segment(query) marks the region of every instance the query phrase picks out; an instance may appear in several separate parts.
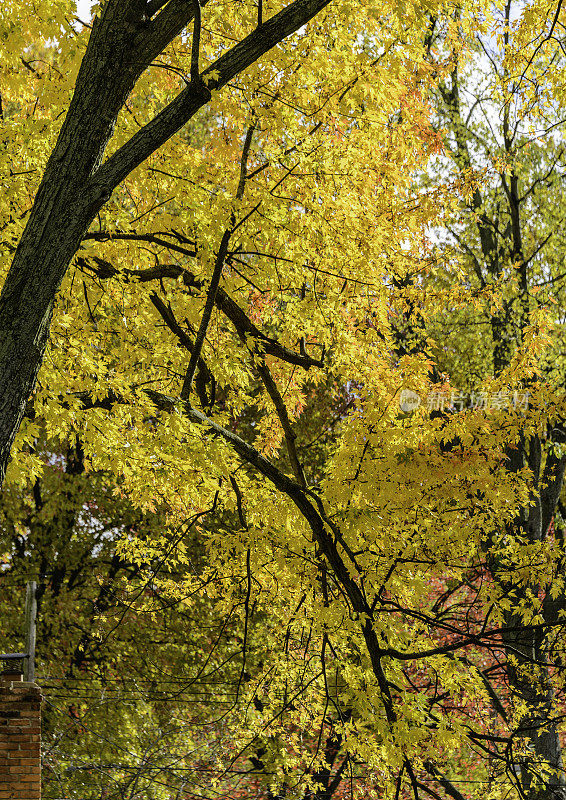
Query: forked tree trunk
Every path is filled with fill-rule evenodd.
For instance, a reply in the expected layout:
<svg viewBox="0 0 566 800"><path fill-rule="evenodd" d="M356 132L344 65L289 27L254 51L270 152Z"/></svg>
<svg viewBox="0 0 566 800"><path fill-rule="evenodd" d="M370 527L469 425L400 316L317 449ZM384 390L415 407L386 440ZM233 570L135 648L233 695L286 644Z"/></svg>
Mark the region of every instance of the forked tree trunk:
<svg viewBox="0 0 566 800"><path fill-rule="evenodd" d="M92 220L109 196L109 189L89 182L99 165L114 128L117 116L141 71L132 58L132 42L139 30L140 14L135 12L139 3L108 2L101 19L95 19L87 50L82 62L72 100L55 147L49 159L27 224L18 246L0 298L0 487L3 481L11 447L22 418L26 401L32 392L47 341L55 297L70 262Z"/></svg>

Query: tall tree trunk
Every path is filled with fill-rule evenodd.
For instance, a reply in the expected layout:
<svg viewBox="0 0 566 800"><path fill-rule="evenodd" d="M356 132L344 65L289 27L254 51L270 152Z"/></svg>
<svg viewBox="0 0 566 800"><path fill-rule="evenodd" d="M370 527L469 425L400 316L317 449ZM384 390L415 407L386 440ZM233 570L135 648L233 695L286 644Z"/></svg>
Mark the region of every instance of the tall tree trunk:
<svg viewBox="0 0 566 800"><path fill-rule="evenodd" d="M505 594L512 593L514 607L503 615L505 627L509 629L503 638L506 649L506 670L511 699L526 706L515 733L527 752L513 764L525 798L529 800L566 800L566 783L556 719L558 715L548 662L549 654L544 635L524 621L517 609L518 604L532 607L529 597L538 598L542 587L533 584L525 586L513 579L513 563L499 555L497 544L493 538L487 557L488 565L494 580ZM477 248L469 251L474 272L482 288L500 282L510 265L517 271L519 293L513 300L503 299L502 308L493 310L489 319L492 341L493 373L496 378L509 366L514 351L520 343L529 315L528 263L523 252L522 204L526 201L519 190L519 177L514 168L501 175L500 199L491 210L479 187L474 189L469 203L476 220ZM551 442L544 453L540 439L533 435L530 439L524 438L516 448L507 450L509 470L516 473L527 465L535 478L529 506L523 509L505 532L508 542L516 541L519 548L525 541L530 544L540 543L545 538L557 506L564 479L564 460L555 456ZM473 172L473 153L474 132L470 118L460 99L460 79L457 62L448 82L439 86L444 113L453 136L452 157L463 174ZM508 103L502 109L501 134L510 165L515 161L516 130L510 121L510 107ZM543 621L550 627L558 622L557 603L546 598L543 604ZM547 764L553 772L544 774L543 763ZM509 222L503 225L504 213Z"/></svg>
<svg viewBox="0 0 566 800"><path fill-rule="evenodd" d="M506 559L500 559L496 552L488 561L493 576L505 595L512 594L513 607L505 612L503 641L506 647L506 672L514 704L524 704L525 710L516 727L517 746L523 753L513 757L515 771L525 796L531 800L566 800L566 782L558 726L561 716L557 711L550 667L550 655L545 630L526 623L520 612L519 606L532 607L532 599L540 596L542 587L534 583L524 585L509 578L515 565ZM541 470L542 448L539 437L533 435L528 442L523 441L517 449L509 451L510 469L517 472L526 464L533 471L534 483L529 506L525 507L508 530L509 537L518 537L530 544L541 543L546 536L550 522L555 513L564 477L565 459L547 453L545 467ZM543 604L542 615L545 625L552 626L557 623L560 604L548 596Z"/></svg>
<svg viewBox="0 0 566 800"><path fill-rule="evenodd" d="M132 45L142 20L139 2L108 2L101 17L95 19L87 50L82 62L72 100L54 149L49 159L28 221L18 246L0 298L0 486L3 481L11 447L22 418L25 404L33 388L47 341L55 297L68 266L92 220L109 196L106 187L89 184L89 180L100 164L106 147L112 135L118 114L141 71L132 58Z"/></svg>

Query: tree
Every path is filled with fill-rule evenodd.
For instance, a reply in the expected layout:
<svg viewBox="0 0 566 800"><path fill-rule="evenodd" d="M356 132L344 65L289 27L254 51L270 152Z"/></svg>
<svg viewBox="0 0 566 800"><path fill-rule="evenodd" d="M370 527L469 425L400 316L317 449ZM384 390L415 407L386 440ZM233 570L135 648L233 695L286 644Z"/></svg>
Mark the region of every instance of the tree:
<svg viewBox="0 0 566 800"><path fill-rule="evenodd" d="M493 662L520 626L507 624L507 611L528 613L529 632L538 630L531 597L510 600L503 582L485 582L486 559L508 557L529 576L531 550L522 543L509 554L505 537L530 497L529 471L509 468L505 448L520 440L527 426L520 409L445 415L399 410L399 391L406 388L425 396L435 375L430 335L444 308L464 309L483 301L451 260L444 260L450 281L435 279L438 258L426 228L438 223L449 189L420 190L414 178L442 144L430 125L427 89L438 68L429 64L430 21L419 9L368 6L367 15L321 17L292 41L215 96L209 114L142 163L128 156L159 125L183 105L177 101L146 127L138 122L195 64L196 49L180 38L165 56L157 79L139 83L117 125L117 151L95 171L97 185L125 159L138 167L108 202L85 193L63 249L82 248L63 282L42 371L17 442L7 481L17 486L42 469L37 437L64 442L79 436L87 470L111 473L118 492L145 514L164 513L164 536L125 541L127 561L147 565L151 580L180 519L222 514L199 528L203 563L158 586L174 600L192 593L235 622L227 673L238 686L232 715L224 721L234 748L221 759L226 770L246 761L270 774L271 792L325 796L330 776L364 767L367 796L461 794L456 781L472 765L479 784L468 796L484 796L484 780L496 796L507 796L515 784L505 772L515 733L490 729L483 711L501 702L490 676ZM538 367L545 338L543 316L534 314L508 367L485 389L522 391ZM201 26L200 57L218 58L218 35L232 38L242 22L233 13ZM464 9L458 20L446 19L449 40L485 23ZM43 83L67 52L53 44L47 70L28 76ZM211 89L193 80L180 96L194 104ZM122 20L122 10L110 2L89 41L110 19ZM534 391L527 424L537 426L540 403ZM5 219L18 230L17 199ZM37 201L43 204L55 183L43 183ZM124 27L112 53L128 49ZM49 258L58 259L62 248L51 239ZM181 539L174 558L188 559ZM307 458L314 442L318 458Z"/></svg>
<svg viewBox="0 0 566 800"><path fill-rule="evenodd" d="M68 266L90 224L121 182L174 134L225 85L290 34L298 30L327 5L330 0L297 0L265 22L260 2L255 30L245 36L228 52L219 56L200 74L201 3L132 0L105 3L95 21L64 122L48 162L32 208L0 296L0 364L2 408L0 415L0 480L3 480L10 449L36 378L47 339L55 296ZM190 66L185 89L103 163L102 159L111 139L118 116L141 75L180 34L193 19L195 13ZM223 24L231 24L227 14Z"/></svg>
<svg viewBox="0 0 566 800"><path fill-rule="evenodd" d="M485 177L475 183L449 228L452 239L465 255L470 283L479 291L495 285L500 293L498 302L481 310L473 309L442 320L441 325L473 325L476 331L491 332L478 343L478 336L468 333L453 343L450 355L439 353L439 363L464 385L470 381L470 363L498 377L508 369L515 351L523 339L532 309L547 303L561 302L563 277L556 265L562 262L561 214L555 186L563 167L562 105L545 100L554 94L555 69L560 70L561 56L553 52L552 33L560 14L549 6L538 18L540 31L532 41L526 31L528 18L513 24L518 15L510 1L502 12L503 35L497 44L478 36L478 56L490 69L481 80L454 54L450 76L439 83L438 100L440 124L447 127L447 151L462 181L482 171ZM518 747L527 740L528 758L508 754L515 763L522 791L529 797L563 797L566 787L559 730L563 712L561 656L554 648L554 630L561 625L562 605L563 540L559 530L565 466L562 421L550 403L534 427L526 424L518 440L506 449L509 471L529 470L533 480L528 504L504 530L510 543L504 554L487 551L487 568L504 596L514 598L504 612L507 686L505 691L518 716L514 733ZM556 360L543 362L539 376L545 387L558 387L562 384L560 345L551 348ZM539 573L524 574L525 550L539 551L549 570L543 579ZM537 759L549 764L553 771L537 786ZM440 43L443 33L435 31L430 46ZM548 311L556 321L559 342L561 318ZM529 42L519 55L517 42ZM532 625L534 615L543 626Z"/></svg>

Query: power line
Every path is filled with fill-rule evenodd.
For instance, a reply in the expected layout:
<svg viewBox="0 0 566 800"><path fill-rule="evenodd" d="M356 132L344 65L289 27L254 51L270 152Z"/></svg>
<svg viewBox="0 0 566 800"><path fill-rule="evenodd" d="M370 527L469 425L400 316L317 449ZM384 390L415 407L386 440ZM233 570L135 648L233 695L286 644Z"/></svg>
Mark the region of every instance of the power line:
<svg viewBox="0 0 566 800"><path fill-rule="evenodd" d="M180 678L140 678L131 675L119 678L93 677L84 678L70 677L46 676L41 676L35 681L47 681L51 680L56 681L81 682L98 682L102 683L111 682L125 682L130 681L140 683L153 683L157 681L164 683L192 683L194 680L188 677L186 679ZM222 685L238 685L238 680L230 681L206 681L198 679L199 685L209 685L213 686Z"/></svg>

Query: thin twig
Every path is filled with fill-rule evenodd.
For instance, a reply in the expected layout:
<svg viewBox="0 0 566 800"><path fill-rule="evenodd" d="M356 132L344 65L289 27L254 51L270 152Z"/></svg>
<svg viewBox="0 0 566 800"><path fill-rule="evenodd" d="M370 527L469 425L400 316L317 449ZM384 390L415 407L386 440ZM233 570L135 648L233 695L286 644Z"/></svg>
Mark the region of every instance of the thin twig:
<svg viewBox="0 0 566 800"><path fill-rule="evenodd" d="M290 421L286 407L282 397L268 367L263 359L256 369L275 407L277 415L279 419L284 432L288 453L292 469L296 479L301 487L306 488L306 481L302 467L298 458L295 442L297 438Z"/></svg>
<svg viewBox="0 0 566 800"><path fill-rule="evenodd" d="M164 322L171 331L178 339L181 345L187 349L191 354L194 350L194 345L191 338L180 325L176 319L170 304L166 305L154 291L150 296L150 300L162 318ZM215 379L203 358L199 356L197 364L199 381L195 382L200 401L203 406L212 405L212 401L215 385ZM211 383L210 402L204 390L205 385Z"/></svg>
<svg viewBox="0 0 566 800"><path fill-rule="evenodd" d="M224 231L217 255L209 289L206 298L205 306L184 381L181 393L181 399L185 400L189 398L195 371L206 336L217 294L225 261L227 256L230 239L233 233L250 214L246 215L243 220L236 224L234 212L231 216L231 226ZM241 200L244 192L247 171L246 166L255 127L255 121L248 129L243 148L240 169L240 176L236 194L236 200Z"/></svg>
<svg viewBox="0 0 566 800"><path fill-rule="evenodd" d="M256 125L256 120L248 128L243 147L240 168L240 176L236 194L236 199L241 200L243 196L247 177L247 163L252 140Z"/></svg>
<svg viewBox="0 0 566 800"><path fill-rule="evenodd" d="M221 242L217 255L213 274L207 295L204 309L199 328L183 384L181 395L181 399L187 400L190 394L195 371L202 349L207 332L219 285L231 235L231 229L227 229L224 233Z"/></svg>
<svg viewBox="0 0 566 800"><path fill-rule="evenodd" d="M191 55L191 61L190 74L191 82L195 84L200 81L199 59L199 55L201 32L201 24L202 20L200 0L192 0L194 8L194 16L193 33Z"/></svg>
<svg viewBox="0 0 566 800"><path fill-rule="evenodd" d="M229 479L236 496L237 507L238 515L240 523L245 530L248 530L248 526L246 520L243 507L243 501L242 494L234 475L230 474Z"/></svg>
<svg viewBox="0 0 566 800"><path fill-rule="evenodd" d="M250 609L249 609L251 593L251 578L250 555L250 548L248 548L246 554L246 570L247 586L246 595L244 603L245 613L242 653L242 666L236 690L235 704L238 700L242 683L246 677L247 644L249 623Z"/></svg>

